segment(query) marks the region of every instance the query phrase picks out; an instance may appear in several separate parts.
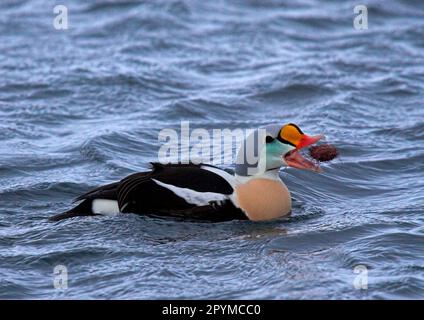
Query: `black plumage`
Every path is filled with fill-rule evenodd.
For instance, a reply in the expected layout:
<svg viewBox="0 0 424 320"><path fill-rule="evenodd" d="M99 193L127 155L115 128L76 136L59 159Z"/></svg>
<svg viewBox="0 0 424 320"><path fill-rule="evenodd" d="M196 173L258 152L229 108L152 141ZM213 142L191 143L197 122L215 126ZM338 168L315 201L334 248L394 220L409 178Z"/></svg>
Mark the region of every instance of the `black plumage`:
<svg viewBox="0 0 424 320"><path fill-rule="evenodd" d="M117 200L120 212L125 213L148 214L160 216L168 216L211 221L221 221L237 219L247 219L244 213L239 209L235 207L231 200L227 199L220 201L212 201L205 205L196 205L188 202L170 190L158 184L155 180L177 187L190 189L199 192L212 192L227 196L231 195L234 191L230 183L221 176L202 168L207 167L215 168L213 166L202 164L171 164L165 165L158 163L152 163L152 170L133 174L117 182L105 185L92 190L76 198L76 201L82 201L78 206L64 213L55 216L49 219L55 221L75 216L88 215L94 215L91 209L92 201L96 199Z"/></svg>

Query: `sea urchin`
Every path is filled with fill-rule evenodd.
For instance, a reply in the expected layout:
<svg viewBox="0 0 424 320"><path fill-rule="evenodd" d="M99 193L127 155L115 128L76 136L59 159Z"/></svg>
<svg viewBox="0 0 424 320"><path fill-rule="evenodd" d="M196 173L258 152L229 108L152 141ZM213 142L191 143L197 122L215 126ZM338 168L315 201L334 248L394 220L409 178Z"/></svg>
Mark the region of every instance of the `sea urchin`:
<svg viewBox="0 0 424 320"><path fill-rule="evenodd" d="M331 161L332 160L338 156L338 151L333 145L327 144L321 144L323 145L314 146L309 149L309 153L312 158L321 162Z"/></svg>

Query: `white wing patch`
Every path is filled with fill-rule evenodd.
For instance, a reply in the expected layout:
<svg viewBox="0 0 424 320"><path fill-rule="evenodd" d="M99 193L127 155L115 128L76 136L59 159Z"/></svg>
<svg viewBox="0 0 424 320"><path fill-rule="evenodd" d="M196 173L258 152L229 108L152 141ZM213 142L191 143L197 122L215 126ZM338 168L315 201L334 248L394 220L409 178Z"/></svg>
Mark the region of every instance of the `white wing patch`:
<svg viewBox="0 0 424 320"><path fill-rule="evenodd" d="M119 213L120 211L119 210L118 203L116 200L104 199L94 199L92 202L92 212L97 214L106 215L114 215Z"/></svg>
<svg viewBox="0 0 424 320"><path fill-rule="evenodd" d="M211 172L219 176L228 182L231 186L234 189L236 185L236 181L234 176L227 172L218 168L207 166L201 166L201 169Z"/></svg>
<svg viewBox="0 0 424 320"><path fill-rule="evenodd" d="M200 206L204 205L208 205L210 201L223 201L229 198L227 195L218 193L210 192L199 192L188 188L184 188L164 183L155 179L151 179L156 183L161 186L171 191L178 196L182 198L187 202L196 205Z"/></svg>
<svg viewBox="0 0 424 320"><path fill-rule="evenodd" d="M234 176L227 172L218 168L207 166L201 166L201 169L206 170L218 175L229 183L234 190L235 190L238 184L237 180L236 180L235 176ZM228 197L237 208L239 208L237 196L235 191L230 195Z"/></svg>

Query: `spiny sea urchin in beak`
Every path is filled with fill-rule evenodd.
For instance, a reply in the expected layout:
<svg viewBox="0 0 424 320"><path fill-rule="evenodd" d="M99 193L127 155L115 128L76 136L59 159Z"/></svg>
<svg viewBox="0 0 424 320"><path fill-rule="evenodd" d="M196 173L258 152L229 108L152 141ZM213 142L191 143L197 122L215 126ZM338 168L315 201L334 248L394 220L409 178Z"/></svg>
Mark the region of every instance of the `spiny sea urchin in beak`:
<svg viewBox="0 0 424 320"><path fill-rule="evenodd" d="M325 136L322 134L315 136L310 136L304 133L296 124L290 123L281 128L279 136L280 141L283 143L289 144L295 148L294 150L290 151L283 155L283 159L288 166L300 169L304 169L313 171L318 172L322 172L318 162L314 160L312 161L305 158L300 154L299 150L312 145L316 143Z"/></svg>
<svg viewBox="0 0 424 320"><path fill-rule="evenodd" d="M322 144L318 146L313 146L309 149L309 153L311 157L318 161L323 162L330 161L336 158L339 154L338 150L333 145L327 144Z"/></svg>

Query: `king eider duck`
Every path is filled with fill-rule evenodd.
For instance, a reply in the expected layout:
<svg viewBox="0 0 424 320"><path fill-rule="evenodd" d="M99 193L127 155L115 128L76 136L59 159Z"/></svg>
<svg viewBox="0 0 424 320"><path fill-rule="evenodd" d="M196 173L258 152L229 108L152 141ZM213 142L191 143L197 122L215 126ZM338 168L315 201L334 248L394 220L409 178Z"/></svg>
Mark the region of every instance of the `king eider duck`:
<svg viewBox="0 0 424 320"><path fill-rule="evenodd" d="M234 175L209 164L168 164L152 163L152 171L136 173L128 176L120 181L101 186L78 197L75 201L81 201L78 205L69 211L50 217L51 222L78 216L109 215L123 213L133 213L143 215L168 216L192 220L223 221L236 219L258 221L269 220L288 215L291 211L291 197L288 189L279 176L279 169L284 166L321 172L318 163L310 161L302 156L298 150L316 143L324 135L308 136L295 124L290 123L285 125L269 125L260 130L253 131L242 144L237 154ZM249 152L253 150L257 157L249 157Z"/></svg>

